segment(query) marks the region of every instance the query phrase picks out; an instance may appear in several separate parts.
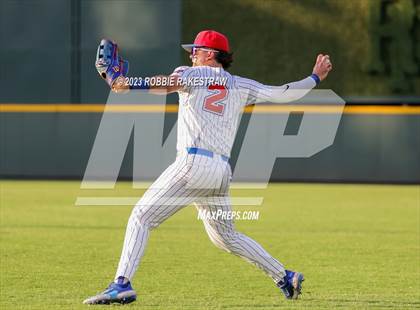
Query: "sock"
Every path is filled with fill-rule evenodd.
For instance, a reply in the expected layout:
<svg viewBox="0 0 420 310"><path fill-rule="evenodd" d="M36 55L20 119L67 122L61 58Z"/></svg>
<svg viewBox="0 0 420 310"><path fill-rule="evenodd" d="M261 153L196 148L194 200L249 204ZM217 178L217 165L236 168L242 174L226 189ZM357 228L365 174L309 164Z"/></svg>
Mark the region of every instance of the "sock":
<svg viewBox="0 0 420 310"><path fill-rule="evenodd" d="M122 276L119 276L114 282L121 285L127 284L129 281L128 279Z"/></svg>

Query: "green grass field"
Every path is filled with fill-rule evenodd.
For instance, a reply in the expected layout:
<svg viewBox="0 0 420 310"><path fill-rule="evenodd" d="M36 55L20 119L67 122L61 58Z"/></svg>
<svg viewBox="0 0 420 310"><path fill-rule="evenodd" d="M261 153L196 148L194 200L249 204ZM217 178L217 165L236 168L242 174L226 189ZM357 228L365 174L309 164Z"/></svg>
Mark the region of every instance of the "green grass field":
<svg viewBox="0 0 420 310"><path fill-rule="evenodd" d="M236 207L242 210L260 210L260 219L256 221L237 221L236 228L257 240L271 253L288 267L303 272L306 277L302 298L296 301L285 300L280 292L262 272L239 258L217 249L208 239L194 208L186 208L152 232L147 252L133 283L138 293L138 301L126 307L134 309L337 309L411 309L420 307L420 247L419 230L420 191L419 186L271 184L267 190L234 190L235 194L241 196L265 196L265 203L259 207ZM1 309L88 309L81 303L84 298L103 289L113 277L120 253L126 224L131 207L74 207L77 195L92 196L92 191L79 191L79 182L63 181L1 181ZM141 191L131 189L131 183L121 182L114 192L105 190L94 192L105 196L115 195L141 196Z"/></svg>

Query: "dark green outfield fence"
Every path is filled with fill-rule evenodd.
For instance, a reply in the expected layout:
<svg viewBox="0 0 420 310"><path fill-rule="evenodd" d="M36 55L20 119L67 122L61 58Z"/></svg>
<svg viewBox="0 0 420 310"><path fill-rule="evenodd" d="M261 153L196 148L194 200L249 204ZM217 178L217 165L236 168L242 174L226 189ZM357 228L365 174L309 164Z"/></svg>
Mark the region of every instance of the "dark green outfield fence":
<svg viewBox="0 0 420 310"><path fill-rule="evenodd" d="M310 158L285 158L277 159L272 175L271 181L367 182L420 183L420 115L362 115L344 114L333 145ZM81 178L86 167L101 118L101 113L0 113L1 133L0 148L1 152L0 177L18 177ZM124 162L120 171L120 177L131 179L133 152L132 141L127 149ZM262 128L270 127L263 115L255 115ZM149 132L149 139L163 140L159 133ZM259 160L264 149L255 150L255 161ZM176 114L169 114L169 119L176 120ZM237 136L241 136L245 127L241 127ZM153 113L146 116L153 119Z"/></svg>
<svg viewBox="0 0 420 310"><path fill-rule="evenodd" d="M209 28L223 32L229 37L234 55L233 73L275 85L302 78L310 73L317 53L330 53L335 68L329 79L322 84L322 88L331 88L348 102L360 104L420 103L420 0L215 0L209 1L183 0L70 0L66 1L46 0L6 0L0 2L0 39L4 43L0 50L0 104L27 103L56 104L105 103L108 93L106 86L98 77L93 65L98 42L105 36L119 42L122 56L130 60L130 76L145 76L171 72L176 67L189 62L188 56L178 45L192 41L198 31ZM309 159L277 159L271 180L286 181L307 181L420 182L420 114L403 115L345 114L342 119L334 145ZM63 178L82 178L100 120L101 113L0 113L0 177ZM130 178L132 153L129 148L120 176Z"/></svg>

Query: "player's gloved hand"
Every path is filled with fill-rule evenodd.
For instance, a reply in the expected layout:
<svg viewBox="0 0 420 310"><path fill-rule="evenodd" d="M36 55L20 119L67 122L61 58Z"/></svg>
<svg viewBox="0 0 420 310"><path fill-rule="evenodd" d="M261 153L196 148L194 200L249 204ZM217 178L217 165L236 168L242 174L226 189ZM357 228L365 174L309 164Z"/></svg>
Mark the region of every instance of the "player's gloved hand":
<svg viewBox="0 0 420 310"><path fill-rule="evenodd" d="M118 54L118 48L117 44L110 40L102 39L98 47L97 52L95 66L99 74L113 90L116 85L117 80L119 85L124 83L124 77L128 74L129 65L128 61L122 59Z"/></svg>

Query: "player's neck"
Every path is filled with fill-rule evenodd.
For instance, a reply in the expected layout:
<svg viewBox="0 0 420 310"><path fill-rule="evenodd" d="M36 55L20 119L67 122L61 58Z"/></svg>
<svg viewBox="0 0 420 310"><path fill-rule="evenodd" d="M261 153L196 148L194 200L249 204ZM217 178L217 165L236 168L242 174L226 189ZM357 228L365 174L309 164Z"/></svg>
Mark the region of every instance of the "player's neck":
<svg viewBox="0 0 420 310"><path fill-rule="evenodd" d="M216 61L214 60L210 60L205 62L202 64L196 66L207 66L211 67L222 68L222 65Z"/></svg>

